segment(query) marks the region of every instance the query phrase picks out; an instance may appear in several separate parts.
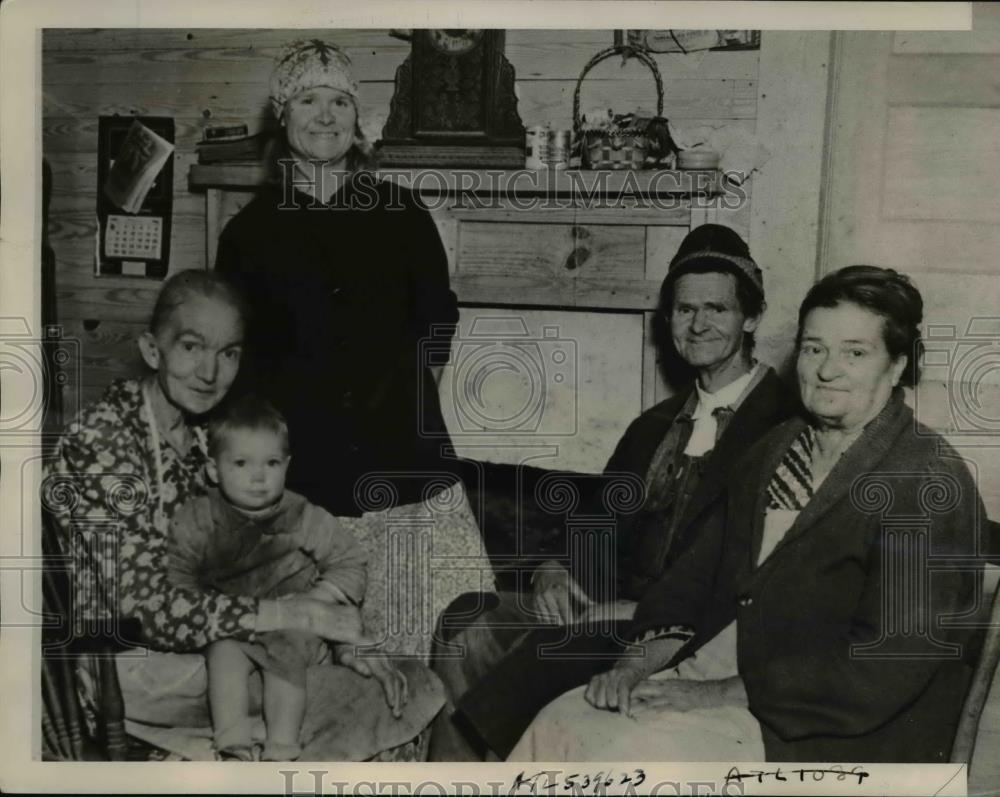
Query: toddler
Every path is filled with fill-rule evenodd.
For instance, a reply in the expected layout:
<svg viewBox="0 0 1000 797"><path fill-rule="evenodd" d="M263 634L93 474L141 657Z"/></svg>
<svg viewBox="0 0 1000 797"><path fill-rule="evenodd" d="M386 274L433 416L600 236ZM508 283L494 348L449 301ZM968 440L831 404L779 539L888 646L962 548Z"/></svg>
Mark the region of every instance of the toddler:
<svg viewBox="0 0 1000 797"><path fill-rule="evenodd" d="M269 403L248 397L235 404L209 426L207 473L216 487L182 506L171 522L169 569L171 581L179 586L261 598L304 596L330 602L357 605L363 597L366 577L364 551L332 515L283 487L290 458L287 427L283 418ZM213 643L205 650L208 673L208 692L217 756L230 760L295 760L301 754L300 733L306 705L305 683L307 666L321 662L330 655L325 641L305 631L276 631L258 634L253 643L227 639ZM398 697L406 691L402 674L383 660L357 658L346 648L341 649L340 661L365 675L375 675L384 687L391 706L398 712ZM267 736L262 751L253 744L249 707L248 678L255 669L261 672Z"/></svg>

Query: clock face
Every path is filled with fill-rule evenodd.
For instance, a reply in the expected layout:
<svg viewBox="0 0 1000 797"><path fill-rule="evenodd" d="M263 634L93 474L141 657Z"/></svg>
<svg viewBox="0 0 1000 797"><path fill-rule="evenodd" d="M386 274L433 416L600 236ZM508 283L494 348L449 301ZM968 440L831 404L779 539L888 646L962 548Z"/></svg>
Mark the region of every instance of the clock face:
<svg viewBox="0 0 1000 797"><path fill-rule="evenodd" d="M430 29L429 34L430 42L437 51L451 55L461 55L475 48L483 36L483 30L471 29Z"/></svg>

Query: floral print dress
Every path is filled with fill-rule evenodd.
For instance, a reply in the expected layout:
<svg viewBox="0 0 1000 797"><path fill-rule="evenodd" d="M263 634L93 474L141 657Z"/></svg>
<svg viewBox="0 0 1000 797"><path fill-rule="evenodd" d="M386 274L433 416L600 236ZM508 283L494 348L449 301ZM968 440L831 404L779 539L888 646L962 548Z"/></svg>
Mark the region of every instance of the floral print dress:
<svg viewBox="0 0 1000 797"><path fill-rule="evenodd" d="M56 523L63 555L71 561L75 624L79 627L96 618L135 617L141 622L143 642L151 649L127 651L116 658L128 733L183 758L209 761L213 757L204 658L196 653L215 640L230 638L253 642L258 599L170 585L168 574L169 519L182 504L205 492L206 434L203 428L194 425L194 444L183 457L162 439L154 449L150 410L138 380L120 380L112 383L98 402L86 408L64 433L46 464L41 496L45 520ZM378 682L338 666L310 669L310 701L302 732L307 760L349 761L410 759L421 756L423 732L445 700L440 684L421 662L401 662L408 680L410 699L400 720L392 719ZM259 711L259 693L251 699L251 710ZM255 733L263 739L263 723L258 717Z"/></svg>
<svg viewBox="0 0 1000 797"><path fill-rule="evenodd" d="M42 491L43 510L57 522L64 554L73 562L74 622L80 624L91 618L134 617L141 621L143 639L151 648L178 652L197 650L214 641L225 638L252 639L258 600L172 587L167 578L168 521L176 509L205 490L206 437L204 427L194 426L194 443L183 457L164 439L159 439L159 478L148 407L139 381L121 379L112 383L98 402L86 408L60 439L54 457L47 462Z"/></svg>

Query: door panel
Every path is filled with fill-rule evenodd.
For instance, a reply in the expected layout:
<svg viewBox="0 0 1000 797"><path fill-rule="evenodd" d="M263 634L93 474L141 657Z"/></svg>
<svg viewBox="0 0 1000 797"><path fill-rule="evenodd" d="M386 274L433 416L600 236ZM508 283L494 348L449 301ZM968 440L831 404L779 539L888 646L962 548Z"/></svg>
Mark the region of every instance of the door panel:
<svg viewBox="0 0 1000 797"><path fill-rule="evenodd" d="M932 351L925 360L924 379L912 399L920 419L947 435L976 473L990 516L1000 517L1000 253L1000 87L1000 4L974 4L974 33L843 32L835 37L819 266L822 274L852 263L867 263L895 268L911 276L924 298L924 334Z"/></svg>

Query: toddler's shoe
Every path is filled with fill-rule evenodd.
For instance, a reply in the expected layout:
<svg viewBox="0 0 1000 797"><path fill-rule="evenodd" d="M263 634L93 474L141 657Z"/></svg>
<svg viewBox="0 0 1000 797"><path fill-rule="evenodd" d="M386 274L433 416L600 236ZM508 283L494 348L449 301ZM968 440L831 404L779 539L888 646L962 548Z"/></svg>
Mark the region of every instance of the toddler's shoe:
<svg viewBox="0 0 1000 797"><path fill-rule="evenodd" d="M292 761L298 760L302 753L302 748L300 744L291 744L271 741L267 741L264 746L260 756L260 761L269 761L273 762Z"/></svg>
<svg viewBox="0 0 1000 797"><path fill-rule="evenodd" d="M228 746L224 748L217 750L216 754L217 760L224 761L230 761L249 762L261 760L261 749L259 744L238 744Z"/></svg>

